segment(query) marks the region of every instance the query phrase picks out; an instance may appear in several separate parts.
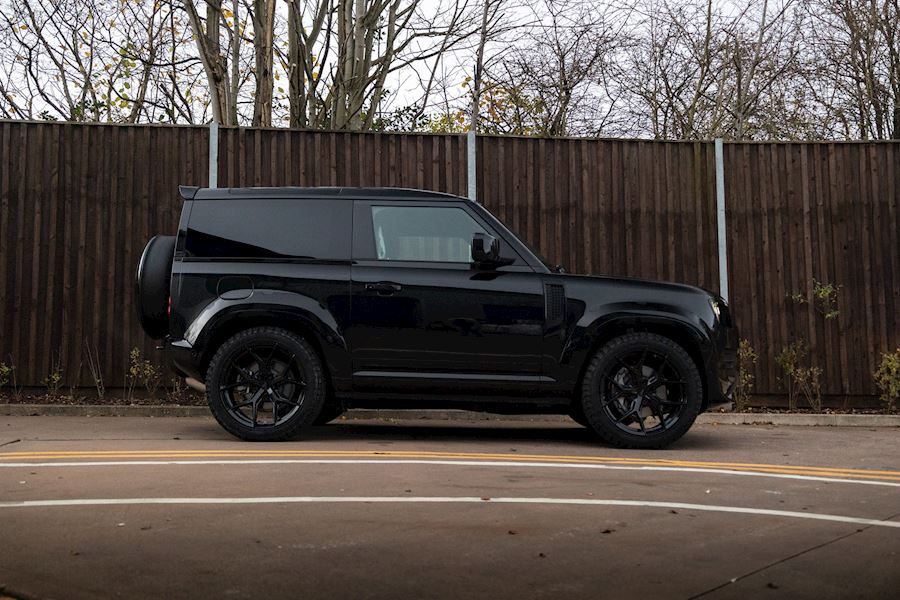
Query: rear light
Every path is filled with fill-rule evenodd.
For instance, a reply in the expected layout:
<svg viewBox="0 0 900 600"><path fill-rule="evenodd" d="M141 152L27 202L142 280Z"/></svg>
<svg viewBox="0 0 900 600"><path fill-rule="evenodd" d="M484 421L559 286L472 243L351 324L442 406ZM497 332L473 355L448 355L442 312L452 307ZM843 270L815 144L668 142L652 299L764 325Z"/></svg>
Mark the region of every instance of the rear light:
<svg viewBox="0 0 900 600"><path fill-rule="evenodd" d="M171 296L168 296L167 305L167 316L171 316L172 308L172 300Z"/></svg>

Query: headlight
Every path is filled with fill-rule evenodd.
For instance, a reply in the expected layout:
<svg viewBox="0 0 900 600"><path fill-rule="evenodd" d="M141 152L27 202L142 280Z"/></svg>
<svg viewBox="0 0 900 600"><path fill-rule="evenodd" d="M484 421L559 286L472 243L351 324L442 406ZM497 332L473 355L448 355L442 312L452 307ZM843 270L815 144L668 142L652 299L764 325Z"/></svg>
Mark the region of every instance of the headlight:
<svg viewBox="0 0 900 600"><path fill-rule="evenodd" d="M717 299L713 298L709 298L709 302L715 316L716 320L720 319L721 312L721 308L720 303Z"/></svg>

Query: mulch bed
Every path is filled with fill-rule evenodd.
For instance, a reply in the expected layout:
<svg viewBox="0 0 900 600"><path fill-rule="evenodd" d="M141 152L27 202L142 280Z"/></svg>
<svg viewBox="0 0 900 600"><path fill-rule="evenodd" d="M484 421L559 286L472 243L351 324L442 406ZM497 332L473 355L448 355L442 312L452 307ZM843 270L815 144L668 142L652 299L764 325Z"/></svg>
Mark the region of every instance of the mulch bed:
<svg viewBox="0 0 900 600"><path fill-rule="evenodd" d="M0 394L0 403L21 404L87 405L147 406L154 405L206 406L207 402L204 394L189 389L178 393L160 394L154 396L134 394L130 399L118 390L109 391L102 399L95 394L59 394L55 395L35 393L21 393L17 395L8 393ZM826 407L819 413L806 408L791 411L784 407L773 407L753 406L747 408L742 412L763 414L888 414L883 408L877 407L844 408Z"/></svg>
<svg viewBox="0 0 900 600"><path fill-rule="evenodd" d="M207 406L206 395L191 390L167 396L141 396L135 395L129 398L114 392L106 394L101 398L94 394L77 395L59 394L55 395L45 394L30 394L22 393L17 396L12 394L0 394L0 403L19 404L85 405L151 406L164 405L197 406Z"/></svg>

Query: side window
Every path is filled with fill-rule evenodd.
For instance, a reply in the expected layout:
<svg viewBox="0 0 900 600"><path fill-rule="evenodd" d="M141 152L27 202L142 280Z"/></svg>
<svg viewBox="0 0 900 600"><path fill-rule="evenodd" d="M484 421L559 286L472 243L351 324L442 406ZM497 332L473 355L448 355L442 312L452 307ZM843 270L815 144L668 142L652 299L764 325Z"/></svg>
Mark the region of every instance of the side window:
<svg viewBox="0 0 900 600"><path fill-rule="evenodd" d="M295 199L254 199L250 200L205 200L193 201L185 244L186 256L213 258L293 258L335 260L350 260L352 202L339 200Z"/></svg>
<svg viewBox="0 0 900 600"><path fill-rule="evenodd" d="M471 241L474 233L487 233L484 228L463 209L455 207L417 206L371 206L371 215L376 259L390 261L471 262Z"/></svg>

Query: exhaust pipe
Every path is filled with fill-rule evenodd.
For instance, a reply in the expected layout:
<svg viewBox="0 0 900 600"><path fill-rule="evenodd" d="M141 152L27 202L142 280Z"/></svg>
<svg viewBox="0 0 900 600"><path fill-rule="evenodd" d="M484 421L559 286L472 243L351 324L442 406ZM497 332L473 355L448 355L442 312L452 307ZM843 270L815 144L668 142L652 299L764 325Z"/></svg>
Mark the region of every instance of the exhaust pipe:
<svg viewBox="0 0 900 600"><path fill-rule="evenodd" d="M192 389L204 393L206 392L206 387L204 383L192 377L186 377L185 380L186 385Z"/></svg>

